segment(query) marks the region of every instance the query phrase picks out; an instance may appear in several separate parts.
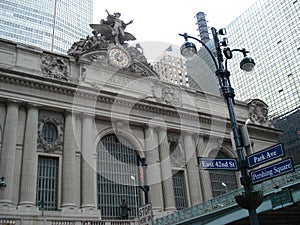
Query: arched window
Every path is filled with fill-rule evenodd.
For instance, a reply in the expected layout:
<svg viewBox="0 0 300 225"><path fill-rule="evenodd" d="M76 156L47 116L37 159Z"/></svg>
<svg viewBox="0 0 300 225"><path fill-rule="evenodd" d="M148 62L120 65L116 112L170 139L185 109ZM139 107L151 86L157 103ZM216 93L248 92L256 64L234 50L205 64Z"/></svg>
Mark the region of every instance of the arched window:
<svg viewBox="0 0 300 225"><path fill-rule="evenodd" d="M237 184L235 171L221 170L212 170L210 171L209 171L211 183L212 188L213 196L214 197L224 194L232 190L236 190L237 188ZM230 158L224 153L220 151L219 151L216 157L217 158L221 158L223 159Z"/></svg>
<svg viewBox="0 0 300 225"><path fill-rule="evenodd" d="M120 219L122 215L120 206L125 199L130 209L128 217L130 219L137 217L137 209L140 205L140 190L137 185L138 181L137 159L137 155L131 143L124 138L111 134L113 135L108 135L101 139L97 147L97 180L98 202L98 207L101 211L102 217L104 219Z"/></svg>

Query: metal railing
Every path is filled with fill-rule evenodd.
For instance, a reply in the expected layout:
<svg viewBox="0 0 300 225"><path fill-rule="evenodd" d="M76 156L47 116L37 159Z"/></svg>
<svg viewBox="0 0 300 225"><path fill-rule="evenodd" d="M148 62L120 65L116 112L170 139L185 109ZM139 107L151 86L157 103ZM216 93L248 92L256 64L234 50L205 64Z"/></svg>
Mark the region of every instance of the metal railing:
<svg viewBox="0 0 300 225"><path fill-rule="evenodd" d="M0 225L15 225L16 223L17 222L13 219L0 219Z"/></svg>
<svg viewBox="0 0 300 225"><path fill-rule="evenodd" d="M54 219L40 218L36 218L35 221L42 225L137 225L138 223L137 221L133 220L127 220L123 221L117 220L79 220L81 219L75 220L62 220ZM4 219L0 219L0 225L22 225L22 224L25 220L26 219L6 218Z"/></svg>
<svg viewBox="0 0 300 225"><path fill-rule="evenodd" d="M235 200L235 196L241 195L245 189L241 188L216 197L212 199L199 204L195 206L178 211L174 213L154 220L154 225L173 225L182 221L208 214L226 207L237 205ZM297 165L294 171L290 173L263 182L254 186L254 189L257 190L263 191L265 197L266 196L274 192L276 189L290 186L294 184L300 183L300 165Z"/></svg>

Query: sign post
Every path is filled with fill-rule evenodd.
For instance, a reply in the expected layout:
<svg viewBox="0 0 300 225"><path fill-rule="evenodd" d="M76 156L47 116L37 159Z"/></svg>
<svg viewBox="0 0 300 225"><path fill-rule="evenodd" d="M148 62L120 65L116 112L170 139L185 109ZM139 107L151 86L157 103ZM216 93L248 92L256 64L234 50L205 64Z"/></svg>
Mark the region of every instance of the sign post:
<svg viewBox="0 0 300 225"><path fill-rule="evenodd" d="M281 157L284 155L284 152L281 144L279 144L263 150L252 154L241 160L239 156L238 160L233 158L225 159L212 158L198 157L199 168L203 170L239 170L245 175L241 177L242 184L244 184L245 189L245 193L241 195L235 196L236 201L241 207L249 210L250 220L250 224L258 224L258 220L256 214L256 208L262 203L263 199L263 195L261 191L253 191L253 185L264 181L293 171L294 170L292 162L292 159L289 158L264 167L259 169L248 172L248 169L252 168ZM283 198L287 198L285 191L279 199ZM277 208L275 197L272 203ZM288 198L289 205L291 201ZM286 202L280 201L284 203Z"/></svg>
<svg viewBox="0 0 300 225"><path fill-rule="evenodd" d="M139 224L142 225L150 225L154 224L151 222L153 222L152 217L152 207L151 203L149 203L145 205L140 207L139 210Z"/></svg>

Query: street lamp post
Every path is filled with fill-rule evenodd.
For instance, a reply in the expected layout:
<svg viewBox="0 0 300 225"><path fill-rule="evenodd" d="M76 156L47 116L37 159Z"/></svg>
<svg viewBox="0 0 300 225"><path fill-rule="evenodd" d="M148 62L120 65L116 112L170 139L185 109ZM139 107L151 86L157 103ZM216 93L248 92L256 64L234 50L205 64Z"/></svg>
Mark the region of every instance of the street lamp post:
<svg viewBox="0 0 300 225"><path fill-rule="evenodd" d="M225 193L228 193L228 188L226 183L224 182L222 182L221 185L225 187Z"/></svg>
<svg viewBox="0 0 300 225"><path fill-rule="evenodd" d="M247 165L244 154L243 148L243 144L239 129L238 127L234 109L234 97L235 95L234 90L231 86L230 79L229 80L230 73L227 69L227 59L232 59L232 53L237 51L243 53L244 57L240 64L240 68L248 72L254 68L255 64L253 59L247 56L248 51L244 49L231 49L227 47L227 39L225 38L220 42L218 35L225 35L226 33L225 28L218 31L213 27L211 29L216 52L216 58L206 44L197 38L190 36L186 33L178 35L185 37L185 41L181 48L181 54L188 57L192 55L197 53L196 45L188 41L189 38L198 41L207 50L211 57L213 61L216 68L215 73L218 79L221 91L227 104L230 119L235 143L237 151L238 159L238 165L241 172L241 177L240 179L245 191L244 195L235 197L237 202L241 207L248 209L250 220L251 225L259 225L256 209L259 205L255 200L260 197L261 197L261 193L254 192L247 169ZM224 67L224 59L223 54L226 59ZM221 46L225 47L222 52Z"/></svg>
<svg viewBox="0 0 300 225"><path fill-rule="evenodd" d="M135 214L137 217L138 213L138 209L137 194L137 189L135 176L131 175L131 177L129 177L133 180L134 186L134 188L135 192L134 190L135 198L134 196L136 209L135 211Z"/></svg>

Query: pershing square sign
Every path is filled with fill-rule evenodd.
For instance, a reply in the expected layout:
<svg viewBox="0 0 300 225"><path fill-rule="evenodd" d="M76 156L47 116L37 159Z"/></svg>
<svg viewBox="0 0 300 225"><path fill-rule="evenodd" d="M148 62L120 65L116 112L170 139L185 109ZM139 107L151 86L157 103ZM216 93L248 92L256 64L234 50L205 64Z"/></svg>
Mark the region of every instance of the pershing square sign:
<svg viewBox="0 0 300 225"><path fill-rule="evenodd" d="M282 175L286 173L291 172L294 170L292 163L292 159L289 158L285 160L279 162L262 168L254 171L250 172L250 176L253 184L259 183L265 180L269 179Z"/></svg>

